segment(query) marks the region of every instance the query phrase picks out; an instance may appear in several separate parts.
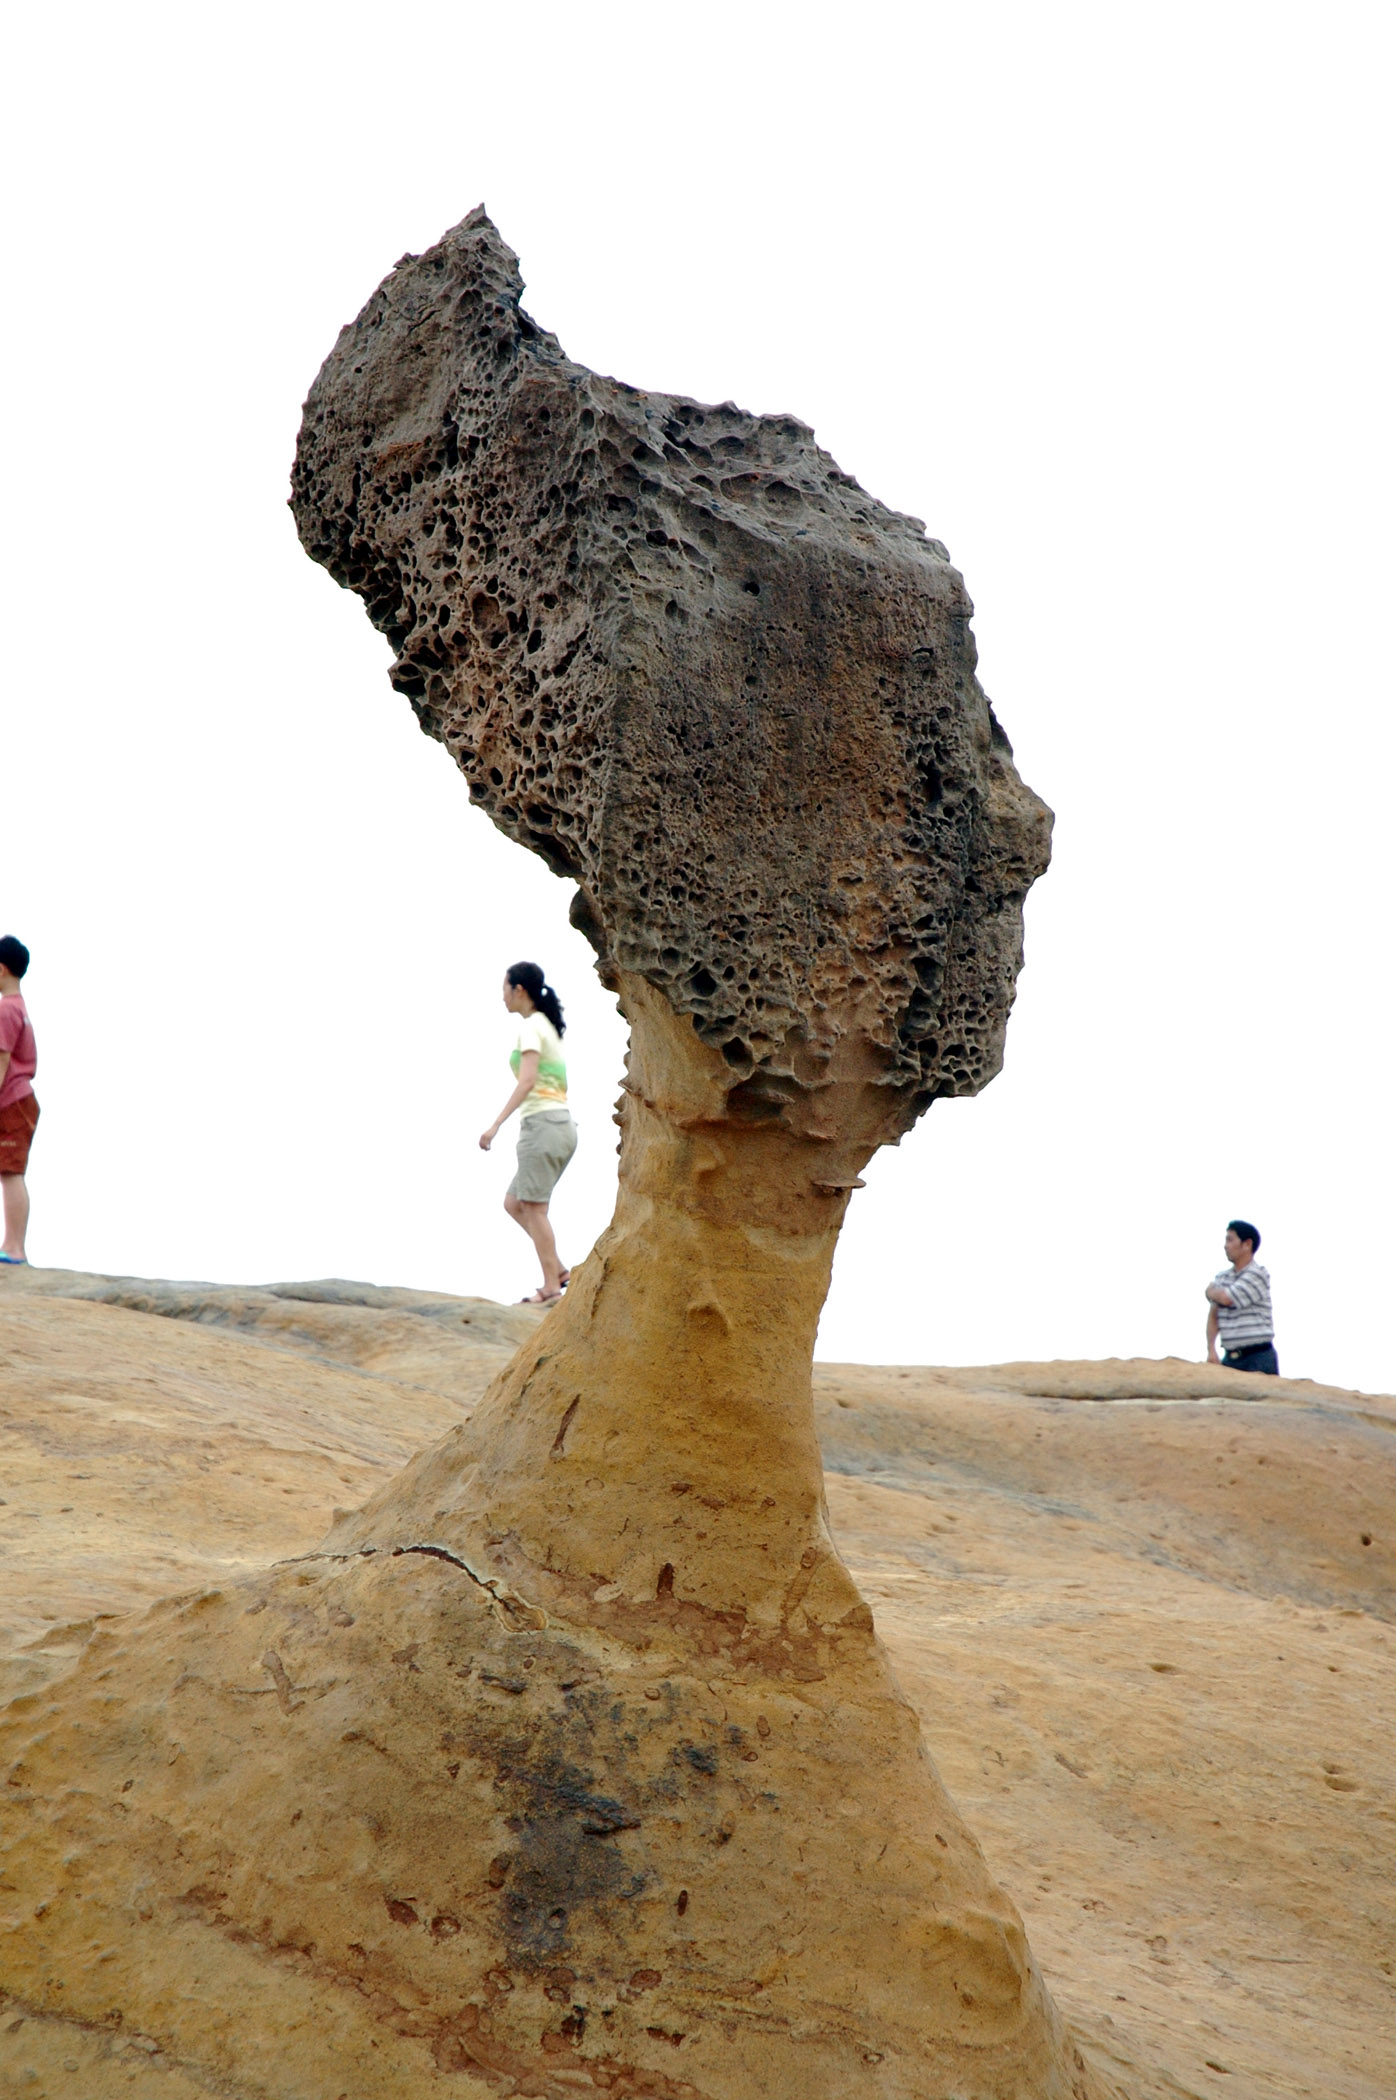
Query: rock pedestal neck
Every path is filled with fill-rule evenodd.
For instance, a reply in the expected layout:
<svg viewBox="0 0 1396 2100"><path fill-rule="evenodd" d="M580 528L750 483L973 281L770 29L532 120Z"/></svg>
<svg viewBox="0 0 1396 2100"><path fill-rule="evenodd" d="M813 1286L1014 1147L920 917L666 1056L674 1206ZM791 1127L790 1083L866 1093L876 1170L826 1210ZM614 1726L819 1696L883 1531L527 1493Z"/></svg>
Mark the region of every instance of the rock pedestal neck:
<svg viewBox="0 0 1396 2100"><path fill-rule="evenodd" d="M393 678L496 822L578 883L574 913L630 1023L617 1214L566 1295L475 1410L301 1562L164 1606L96 1638L69 1679L10 1711L11 1879L34 1914L4 1939L4 1987L42 2011L152 2036L198 2092L394 2100L426 2093L729 2100L1078 2100L1103 2092L1056 2017L1015 1914L942 1789L826 1521L811 1398L812 1347L840 1223L863 1164L937 1096L975 1091L997 1071L1021 950L1021 901L1047 860L1049 815L1022 783L975 676L967 596L942 547L868 498L794 422L648 394L584 371L523 314L517 261L478 211L424 256L405 258L339 340L307 400L292 497L301 538L393 641Z"/></svg>

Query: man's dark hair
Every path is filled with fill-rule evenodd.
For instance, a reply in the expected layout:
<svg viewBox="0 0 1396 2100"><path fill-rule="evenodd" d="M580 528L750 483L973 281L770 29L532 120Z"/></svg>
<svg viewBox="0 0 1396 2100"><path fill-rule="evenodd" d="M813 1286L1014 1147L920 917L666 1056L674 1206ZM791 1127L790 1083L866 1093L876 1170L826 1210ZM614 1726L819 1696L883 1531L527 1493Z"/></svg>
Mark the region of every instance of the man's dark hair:
<svg viewBox="0 0 1396 2100"><path fill-rule="evenodd" d="M26 946L12 935L0 936L0 966L22 980L30 963L30 953Z"/></svg>
<svg viewBox="0 0 1396 2100"><path fill-rule="evenodd" d="M1251 1241L1253 1253L1258 1252L1261 1242L1261 1234L1254 1225L1239 1219L1229 1221L1228 1230L1235 1233L1239 1241Z"/></svg>

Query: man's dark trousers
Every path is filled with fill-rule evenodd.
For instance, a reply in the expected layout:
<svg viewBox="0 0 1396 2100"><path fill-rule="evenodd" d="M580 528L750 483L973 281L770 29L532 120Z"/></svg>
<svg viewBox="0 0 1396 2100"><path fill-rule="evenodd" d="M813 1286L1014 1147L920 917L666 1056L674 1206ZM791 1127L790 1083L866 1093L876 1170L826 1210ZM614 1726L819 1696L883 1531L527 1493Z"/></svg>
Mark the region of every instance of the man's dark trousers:
<svg viewBox="0 0 1396 2100"><path fill-rule="evenodd" d="M1226 1350L1223 1355L1224 1365L1238 1370L1269 1375L1279 1375L1278 1358L1272 1341L1237 1350Z"/></svg>

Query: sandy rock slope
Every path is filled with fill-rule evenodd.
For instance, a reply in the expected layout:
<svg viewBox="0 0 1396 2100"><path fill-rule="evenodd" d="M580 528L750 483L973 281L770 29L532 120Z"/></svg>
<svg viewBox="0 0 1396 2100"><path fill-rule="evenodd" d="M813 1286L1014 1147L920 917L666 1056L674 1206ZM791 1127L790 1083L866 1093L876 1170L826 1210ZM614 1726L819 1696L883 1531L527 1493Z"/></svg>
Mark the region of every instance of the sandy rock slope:
<svg viewBox="0 0 1396 2100"><path fill-rule="evenodd" d="M817 1366L816 1393L832 1523L951 1793L1022 1912L1051 1989L1099 2073L1144 2094L1387 2100L1396 2089L1395 1805L1396 1402L1292 1381L1266 1381L1174 1361L936 1370ZM244 1291L35 1271L5 1277L0 1309L0 1700L40 1702L104 1623L311 1550L338 1509L355 1509L413 1453L464 1417L536 1316L483 1301L330 1282ZM206 2092L150 2035L79 2027L9 1996L0 2011L0 2093L181 2099Z"/></svg>

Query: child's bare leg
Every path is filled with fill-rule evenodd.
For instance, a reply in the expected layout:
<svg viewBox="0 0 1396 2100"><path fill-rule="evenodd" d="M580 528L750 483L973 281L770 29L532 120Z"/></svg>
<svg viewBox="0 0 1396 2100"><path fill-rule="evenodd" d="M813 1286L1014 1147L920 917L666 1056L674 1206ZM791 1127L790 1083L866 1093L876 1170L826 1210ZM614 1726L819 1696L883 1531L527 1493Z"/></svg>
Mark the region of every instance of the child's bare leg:
<svg viewBox="0 0 1396 2100"><path fill-rule="evenodd" d="M3 1207L4 1229L3 1252L16 1258L25 1257L25 1245L30 1206L26 1183L23 1175L0 1175L0 1189L3 1193Z"/></svg>

